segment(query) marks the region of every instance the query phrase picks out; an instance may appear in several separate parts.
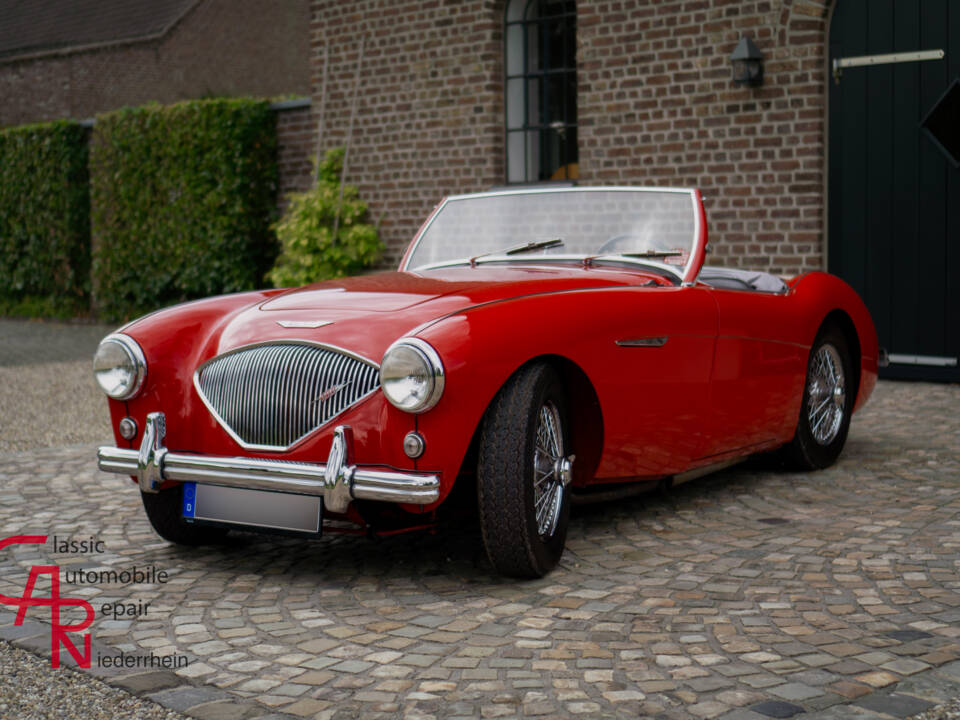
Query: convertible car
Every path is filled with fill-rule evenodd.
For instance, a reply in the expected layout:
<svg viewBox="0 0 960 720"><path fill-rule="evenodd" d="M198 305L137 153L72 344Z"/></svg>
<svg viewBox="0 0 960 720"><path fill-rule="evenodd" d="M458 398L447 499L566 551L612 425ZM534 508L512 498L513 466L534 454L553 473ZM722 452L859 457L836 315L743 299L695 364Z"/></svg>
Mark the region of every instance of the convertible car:
<svg viewBox="0 0 960 720"><path fill-rule="evenodd" d="M556 566L563 552L572 500L615 497L653 484L681 482L775 448L796 467L812 470L833 464L844 446L852 413L868 400L877 378L878 343L870 315L856 293L837 277L814 271L786 281L770 274L704 266L708 230L700 193L690 189L589 187L526 189L447 197L415 235L397 271L325 282L297 289L248 292L187 303L137 319L103 340L94 359L94 375L108 397L117 445L99 448L99 469L133 477L152 525L162 538L187 545L220 540L230 528L317 536L326 528L389 533L434 526L440 513L465 498L478 515L484 547L495 570L510 576L541 577Z"/></svg>

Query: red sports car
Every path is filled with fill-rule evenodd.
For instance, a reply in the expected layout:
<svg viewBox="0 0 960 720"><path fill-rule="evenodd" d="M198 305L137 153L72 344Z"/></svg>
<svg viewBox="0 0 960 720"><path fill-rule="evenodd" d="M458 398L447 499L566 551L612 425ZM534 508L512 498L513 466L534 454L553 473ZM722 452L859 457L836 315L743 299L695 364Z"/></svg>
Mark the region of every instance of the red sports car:
<svg viewBox="0 0 960 720"><path fill-rule="evenodd" d="M117 446L99 448L99 468L138 480L146 513L158 534L174 543L195 544L221 539L229 528L314 535L348 520L365 529L394 531L432 526L455 487L475 505L487 554L498 572L516 576L542 576L555 567L563 551L571 503L574 497L612 497L652 484L684 481L776 447L798 467L816 470L834 462L844 445L852 413L866 402L877 380L878 344L869 312L852 289L836 277L814 271L786 281L769 274L703 266L708 236L700 193L689 189L590 187L526 189L449 197L437 207L411 242L398 271L320 283L299 289L250 292L187 303L138 319L103 340L95 356L95 376L109 398Z"/></svg>

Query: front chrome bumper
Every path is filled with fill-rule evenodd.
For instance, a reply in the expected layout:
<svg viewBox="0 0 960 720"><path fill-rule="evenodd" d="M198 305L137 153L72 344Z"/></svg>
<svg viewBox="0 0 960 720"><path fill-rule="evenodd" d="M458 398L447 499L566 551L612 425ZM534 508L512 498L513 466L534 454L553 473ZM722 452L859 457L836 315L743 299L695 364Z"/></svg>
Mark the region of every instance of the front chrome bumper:
<svg viewBox="0 0 960 720"><path fill-rule="evenodd" d="M142 492L157 492L164 480L218 485L231 487L324 496L324 506L332 512L343 513L352 499L367 499L419 505L429 504L439 499L439 476L363 469L349 464L351 453L351 432L349 426L337 426L326 465L256 458L210 456L171 452L163 445L166 429L165 416L161 411L147 415L142 443L139 450L103 446L98 449L98 468L103 471L138 477Z"/></svg>

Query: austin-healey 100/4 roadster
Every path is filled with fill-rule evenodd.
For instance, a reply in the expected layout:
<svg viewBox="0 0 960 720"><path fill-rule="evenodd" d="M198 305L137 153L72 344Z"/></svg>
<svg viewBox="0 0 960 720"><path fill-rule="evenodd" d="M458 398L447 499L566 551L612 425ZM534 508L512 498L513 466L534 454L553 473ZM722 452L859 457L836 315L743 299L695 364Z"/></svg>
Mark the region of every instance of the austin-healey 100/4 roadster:
<svg viewBox="0 0 960 720"><path fill-rule="evenodd" d="M387 521L391 531L430 526L455 494L475 507L484 546L496 571L513 576L542 576L556 566L563 552L572 499L695 477L760 452L777 450L798 468L813 470L833 464L844 446L852 413L865 403L876 383L879 351L874 326L863 302L846 283L817 271L784 280L769 273L703 266L708 241L705 212L698 190L624 187L564 187L509 190L448 197L437 206L413 239L397 271L323 282L297 289L256 291L190 302L137 319L104 339L95 354L94 375L108 398L117 445L98 449L99 469L135 478L150 522L160 536L174 543L197 544L220 540L230 528L318 536L326 526L354 523L367 530Z"/></svg>

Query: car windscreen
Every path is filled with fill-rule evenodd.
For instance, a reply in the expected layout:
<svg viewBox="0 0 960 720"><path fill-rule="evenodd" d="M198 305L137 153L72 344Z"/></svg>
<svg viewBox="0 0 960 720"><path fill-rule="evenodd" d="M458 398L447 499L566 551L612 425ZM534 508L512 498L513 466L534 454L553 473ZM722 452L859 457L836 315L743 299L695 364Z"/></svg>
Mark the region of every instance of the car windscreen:
<svg viewBox="0 0 960 720"><path fill-rule="evenodd" d="M531 257L579 257L618 256L644 259L668 266L680 275L684 271L694 246L697 229L697 212L693 194L687 190L565 188L553 190L519 191L451 197L443 203L419 237L405 268L410 270L468 261L483 256L486 260L525 259Z"/></svg>

